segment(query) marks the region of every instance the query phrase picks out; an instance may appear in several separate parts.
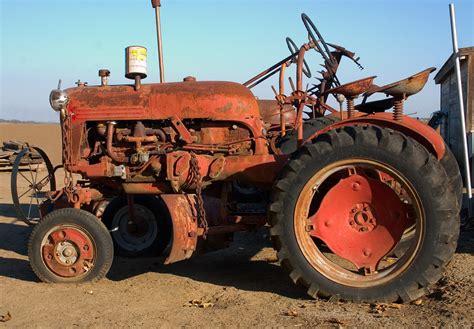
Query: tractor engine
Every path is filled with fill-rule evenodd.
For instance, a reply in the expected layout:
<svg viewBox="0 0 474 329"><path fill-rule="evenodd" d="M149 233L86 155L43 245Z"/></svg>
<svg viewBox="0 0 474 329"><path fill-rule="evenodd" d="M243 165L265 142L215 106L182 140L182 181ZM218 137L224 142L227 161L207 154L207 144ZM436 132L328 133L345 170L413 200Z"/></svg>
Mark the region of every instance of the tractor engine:
<svg viewBox="0 0 474 329"><path fill-rule="evenodd" d="M228 177L239 175L240 170L238 164L246 156L269 156L265 138L265 132L257 101L247 88L239 84L226 82L197 82L187 77L184 82L176 83L141 85L138 90L132 86L110 86L106 85L95 87L80 86L66 90L68 101L66 110L69 114L62 120L63 130L63 149L64 163L70 171L82 174L84 178L121 188L128 194L141 194L175 193L195 187L196 176L200 176L204 185L216 180L224 180Z"/></svg>

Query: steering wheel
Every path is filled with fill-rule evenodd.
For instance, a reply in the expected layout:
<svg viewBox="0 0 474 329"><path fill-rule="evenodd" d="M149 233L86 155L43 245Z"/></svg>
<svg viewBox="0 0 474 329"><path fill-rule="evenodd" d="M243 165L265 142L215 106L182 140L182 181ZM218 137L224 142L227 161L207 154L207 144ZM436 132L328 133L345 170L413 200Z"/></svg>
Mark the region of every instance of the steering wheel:
<svg viewBox="0 0 474 329"><path fill-rule="evenodd" d="M317 49L316 51L320 53L324 59L326 61L332 64L334 59L328 46L310 18L304 13L302 13L301 16L303 22L308 33L309 41L313 42ZM318 39L315 37L314 33L317 35Z"/></svg>
<svg viewBox="0 0 474 329"><path fill-rule="evenodd" d="M299 52L299 48L297 46L291 38L287 37L286 39L286 43L288 47L288 48L292 54L297 53ZM306 60L304 60L303 65L303 72L307 78L311 78L311 72ZM292 60L293 63L296 63L297 60L297 56L294 56Z"/></svg>

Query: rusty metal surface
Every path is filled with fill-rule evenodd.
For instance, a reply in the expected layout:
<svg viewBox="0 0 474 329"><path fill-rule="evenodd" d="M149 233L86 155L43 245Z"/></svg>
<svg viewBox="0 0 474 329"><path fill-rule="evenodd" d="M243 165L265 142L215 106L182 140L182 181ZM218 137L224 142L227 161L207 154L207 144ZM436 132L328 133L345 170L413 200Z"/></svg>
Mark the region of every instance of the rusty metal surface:
<svg viewBox="0 0 474 329"><path fill-rule="evenodd" d="M341 85L337 87L325 91L325 94L341 94L347 97L352 97L357 96L365 92L369 89L373 82L376 76L371 76Z"/></svg>
<svg viewBox="0 0 474 329"><path fill-rule="evenodd" d="M437 68L431 67L407 78L393 83L370 90L370 94L380 92L389 95L393 96L404 95L407 97L417 93L422 90L427 81L428 77Z"/></svg>
<svg viewBox="0 0 474 329"><path fill-rule="evenodd" d="M368 90L372 85L373 81L377 76L372 76L338 86L338 87L327 90L324 94L339 94L345 96L347 100L347 108L348 118L351 118L355 116L355 112L354 99L360 95Z"/></svg>
<svg viewBox="0 0 474 329"><path fill-rule="evenodd" d="M279 103L275 100L258 100L259 109L261 117L263 118L264 122L271 126L280 125L280 107ZM287 104L283 106L283 114L285 122L290 125L294 122L296 117L296 113L292 105Z"/></svg>
<svg viewBox="0 0 474 329"><path fill-rule="evenodd" d="M165 261L165 264L171 264L191 257L196 248L198 236L203 233L198 229L196 203L196 195L192 194L163 194L161 196L168 209L172 220L173 230L173 236L171 250L169 255Z"/></svg>
<svg viewBox="0 0 474 329"><path fill-rule="evenodd" d="M74 277L79 277L92 269L96 260L96 253L95 246L88 234L81 229L77 227L65 225L59 225L49 232L41 247L42 258L46 266L56 275L67 278Z"/></svg>
<svg viewBox="0 0 474 329"><path fill-rule="evenodd" d="M142 182L138 183L128 182L126 183L122 183L122 187L125 193L130 194L156 194L171 193L172 191L171 187L167 183L163 182Z"/></svg>
<svg viewBox="0 0 474 329"><path fill-rule="evenodd" d="M240 84L229 82L197 81L181 82L157 84L143 84L138 92L133 87L128 85L95 87L71 88L66 90L70 98L68 110L73 113L73 121L94 120L124 120L131 119L138 120L167 119L178 114L183 118L203 118L208 117L217 120L241 119L246 116L258 116L258 106L255 98L249 90Z"/></svg>

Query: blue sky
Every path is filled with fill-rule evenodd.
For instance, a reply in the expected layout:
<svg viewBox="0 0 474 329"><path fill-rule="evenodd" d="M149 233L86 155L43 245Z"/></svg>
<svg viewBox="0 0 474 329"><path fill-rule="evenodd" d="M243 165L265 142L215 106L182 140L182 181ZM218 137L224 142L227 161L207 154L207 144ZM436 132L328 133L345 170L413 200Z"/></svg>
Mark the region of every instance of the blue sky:
<svg viewBox="0 0 474 329"><path fill-rule="evenodd" d="M222 80L242 82L286 56L285 36L290 36L299 45L308 39L299 15L304 11L311 17L327 41L344 46L358 55L365 70L360 72L350 61L340 67L339 80L345 82L372 75L379 76L374 82L380 85L401 79L431 66L440 68L452 51L448 5L452 1L434 0L411 1L381 0L312 1L222 0L162 0L162 22L166 81L178 81L190 74L201 80ZM61 77L64 87L70 87L78 79L94 84L99 84L98 68L108 68L111 72L110 84L128 83L124 76L124 48L129 45L141 45L148 48L148 77L144 83L158 82L154 13L148 0L67 1L63 0L0 0L0 66L0 118L45 121L58 121L57 114L50 109L48 101L49 92ZM474 0L460 0L455 2L460 47L474 46ZM405 113L417 112L416 116L428 116L431 112L439 109L439 89L431 78L424 91L408 100ZM278 84L276 79L253 90L261 98L273 98L270 84ZM318 71L321 58L314 51L307 56L313 73ZM294 76L294 65L288 72Z"/></svg>

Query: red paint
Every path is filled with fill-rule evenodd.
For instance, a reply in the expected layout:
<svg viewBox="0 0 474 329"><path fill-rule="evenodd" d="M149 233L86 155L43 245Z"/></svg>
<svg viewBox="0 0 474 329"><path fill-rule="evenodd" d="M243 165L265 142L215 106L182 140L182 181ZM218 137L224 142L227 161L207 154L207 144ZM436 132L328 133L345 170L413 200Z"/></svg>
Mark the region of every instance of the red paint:
<svg viewBox="0 0 474 329"><path fill-rule="evenodd" d="M394 121L392 113L374 113L340 121L325 128L315 133L305 140L305 143L324 133L344 126L363 125L373 125L392 129L411 137L421 144L426 148L440 160L444 156L445 150L445 144L443 139L439 133L421 121L405 116L404 115L401 121Z"/></svg>
<svg viewBox="0 0 474 329"><path fill-rule="evenodd" d="M336 184L324 197L319 209L310 219L313 226L310 234L324 241L331 250L339 256L350 261L359 268L368 268L374 271L380 261L399 241L409 222L407 213L408 209L395 192L383 182L362 175L354 174Z"/></svg>

